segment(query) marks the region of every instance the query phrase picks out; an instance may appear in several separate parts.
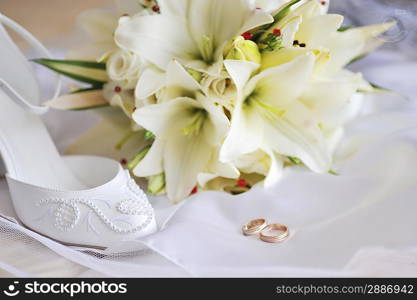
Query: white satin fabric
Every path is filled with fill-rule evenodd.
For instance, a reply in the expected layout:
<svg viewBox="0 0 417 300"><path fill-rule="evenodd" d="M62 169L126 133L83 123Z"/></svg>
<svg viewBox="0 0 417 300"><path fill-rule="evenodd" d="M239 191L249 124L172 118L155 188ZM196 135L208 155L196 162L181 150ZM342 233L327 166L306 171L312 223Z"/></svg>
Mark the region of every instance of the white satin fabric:
<svg viewBox="0 0 417 300"><path fill-rule="evenodd" d="M300 168L287 169L283 181L268 190L257 186L246 194L234 196L218 192L203 192L193 196L179 206L171 206L163 196L151 200L155 208L159 224L163 227L161 231L144 239L147 250L127 255L105 257L61 245L27 230L9 220L0 217L0 276L127 276L131 277L204 276L417 276L417 104L417 88L413 77L417 72L417 62L392 52L378 52L353 67L364 71L370 81L395 90L403 96L376 95L366 97L363 114L347 128L346 137L338 153L338 162L336 166L339 176L314 174ZM88 112L76 113L55 112L47 117L47 123L61 150L95 120ZM291 232L291 238L282 244L267 244L253 237L246 237L241 234L241 226L249 220L260 217L287 224ZM15 217L3 178L0 182L0 211L3 216Z"/></svg>

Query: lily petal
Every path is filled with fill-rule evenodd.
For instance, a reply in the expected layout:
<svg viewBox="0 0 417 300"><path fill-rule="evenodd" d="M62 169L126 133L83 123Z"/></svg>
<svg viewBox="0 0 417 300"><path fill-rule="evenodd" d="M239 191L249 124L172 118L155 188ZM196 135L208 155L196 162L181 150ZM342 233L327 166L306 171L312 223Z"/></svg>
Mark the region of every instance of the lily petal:
<svg viewBox="0 0 417 300"><path fill-rule="evenodd" d="M302 22L295 36L295 39L301 42L306 43L308 47L313 48L318 48L322 46L324 42L328 40L330 35L335 32L336 32L343 22L343 16L334 14L330 14L326 15L323 15L307 19Z"/></svg>
<svg viewBox="0 0 417 300"><path fill-rule="evenodd" d="M212 42L213 49L220 46L237 35L244 32L239 30L245 30L250 29L265 22L271 21L271 16L267 19L267 13L253 13L253 12L247 0L194 0L189 2L189 12L201 12L197 14L190 13L188 16L189 20L189 27L193 38L200 48L206 47L202 39L207 38Z"/></svg>
<svg viewBox="0 0 417 300"><path fill-rule="evenodd" d="M258 93L264 103L276 106L283 106L291 102L299 97L312 72L315 58L313 54L309 53L299 57L288 63L277 66L266 70L257 75L250 80L245 88L244 97L250 96L254 91Z"/></svg>
<svg viewBox="0 0 417 300"><path fill-rule="evenodd" d="M247 61L239 60L225 60L224 63L226 69L233 80L236 86L238 91L242 91L244 86L248 81L251 75L255 70L259 68L259 65L255 63Z"/></svg>
<svg viewBox="0 0 417 300"><path fill-rule="evenodd" d="M286 111L284 118L277 118L265 124L266 137L272 137L269 142L272 148L278 153L287 156L297 157L302 160L305 165L315 172L324 173L329 170L331 163L331 156L328 150L322 133L317 125L318 123L306 106L296 100L291 104L291 108Z"/></svg>
<svg viewBox="0 0 417 300"><path fill-rule="evenodd" d="M266 187L270 187L278 182L279 180L282 176L283 172L284 162L282 158L278 155L272 151L266 150L266 151L269 155L271 162L269 170L264 181L264 186Z"/></svg>
<svg viewBox="0 0 417 300"><path fill-rule="evenodd" d="M315 55L321 52L318 50L313 50L306 48L296 48L290 47L292 48L285 48L275 51L269 52L265 52L262 56L262 61L261 70L263 70L277 66L286 63L293 61L296 58L300 56L311 52Z"/></svg>
<svg viewBox="0 0 417 300"><path fill-rule="evenodd" d="M377 46L383 43L383 39L378 43L373 43L379 35L388 30L395 25L395 21L383 24L367 26L350 29L343 32L334 32L331 38L330 38L322 45L331 51L331 58L328 66L325 71L330 73L337 72L355 58L365 54L373 49Z"/></svg>
<svg viewBox="0 0 417 300"><path fill-rule="evenodd" d="M198 182L200 186L204 187L207 183L215 178L220 177L233 179L237 179L240 174L239 170L231 163L223 163L219 161L219 151L213 152L209 163L208 162L209 168L198 175Z"/></svg>
<svg viewBox="0 0 417 300"><path fill-rule="evenodd" d="M183 134L181 134L173 138L166 140L165 149L163 158L166 180L166 189L168 198L175 202L185 199L191 192L197 182L197 177L205 168L210 158L211 153L214 149L206 143L206 139L201 134L195 137L191 137Z"/></svg>
<svg viewBox="0 0 417 300"><path fill-rule="evenodd" d="M135 90L135 97L139 99L145 99L150 96L154 94L164 86L165 80L165 76L166 76L165 72L154 66L149 66L145 70L140 77Z"/></svg>
<svg viewBox="0 0 417 300"><path fill-rule="evenodd" d="M283 36L282 44L284 47L289 48L293 46L293 41L295 40L295 36L297 32L302 21L302 17L300 16L296 16L291 19L284 25L283 25L281 30L282 32L282 38Z"/></svg>
<svg viewBox="0 0 417 300"><path fill-rule="evenodd" d="M208 112L209 122L207 122L203 130L203 135L205 136L207 143L215 147L219 147L221 142L225 137L230 125L229 121L224 112L222 107L214 105L211 100L199 93L196 97L198 101L204 108Z"/></svg>
<svg viewBox="0 0 417 300"><path fill-rule="evenodd" d="M154 15L150 16L140 16L132 18L124 17L121 18L115 34L115 40L120 48L133 51L150 61L160 68L165 70L168 64L173 58L189 60L196 56L197 52L195 45L188 35L183 33L187 31L187 26L185 21L182 17L171 16Z"/></svg>
<svg viewBox="0 0 417 300"><path fill-rule="evenodd" d="M244 154L236 158L233 163L241 172L249 174L252 173L257 173L266 176L268 173L270 168L271 162L270 156L266 152L262 150L258 150L251 153Z"/></svg>
<svg viewBox="0 0 417 300"><path fill-rule="evenodd" d="M268 13L267 13L260 11L255 11L245 22L240 30L240 33L242 33L258 27L264 25L272 23L274 20L272 16Z"/></svg>
<svg viewBox="0 0 417 300"><path fill-rule="evenodd" d="M90 36L96 41L111 41L113 38L113 33L118 23L117 24L118 17L113 14L113 13L102 10L88 10L81 13L78 18L77 22L82 29Z"/></svg>
<svg viewBox="0 0 417 300"><path fill-rule="evenodd" d="M138 109L133 113L132 117L135 122L153 133L157 136L163 138L170 136L170 132L180 132L182 128L186 127L186 125L190 116L190 108L199 106L198 102L189 98L178 98L164 103L148 105Z"/></svg>
<svg viewBox="0 0 417 300"><path fill-rule="evenodd" d="M146 177L159 174L164 172L162 159L163 157L164 141L158 138L156 138L148 152L144 158L140 162L133 170L134 174L139 177Z"/></svg>
<svg viewBox="0 0 417 300"><path fill-rule="evenodd" d="M175 86L180 87L185 90L192 91L197 91L201 89L200 85L198 83L176 60L172 60L169 64L167 70L167 77L166 86Z"/></svg>
<svg viewBox="0 0 417 300"><path fill-rule="evenodd" d="M312 81L299 99L305 104L306 104L314 115L318 122L328 122L331 120L335 120L331 123L339 119L340 112L342 112L345 104L350 101L353 95L357 90L360 84L361 74L354 74L352 78L348 79L335 80L327 79L321 79ZM339 122L344 122L340 120L337 122L341 125Z"/></svg>
<svg viewBox="0 0 417 300"><path fill-rule="evenodd" d="M242 155L256 151L263 142L264 122L261 118L261 116L252 110L242 110L242 103L238 103L234 111L230 130L225 140L220 152L220 160L223 162L229 162L233 161Z"/></svg>

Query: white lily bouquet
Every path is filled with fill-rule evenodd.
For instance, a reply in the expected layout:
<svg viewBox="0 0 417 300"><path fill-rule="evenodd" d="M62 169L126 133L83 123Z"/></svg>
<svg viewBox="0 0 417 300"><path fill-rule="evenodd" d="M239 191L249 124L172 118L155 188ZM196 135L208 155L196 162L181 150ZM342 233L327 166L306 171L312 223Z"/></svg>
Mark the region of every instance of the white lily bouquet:
<svg viewBox="0 0 417 300"><path fill-rule="evenodd" d="M58 72L89 85L76 91L70 96L64 96L49 102L50 106L67 109L83 109L110 106L99 110L106 119L114 120L94 141L111 141L110 151L137 176L148 179L148 192L155 194L165 193L174 202L180 201L201 189L218 189L233 193L243 192L262 180L266 187L276 183L287 166L302 165L318 174L332 172L332 156L343 134L343 126L355 117L361 104L360 94L378 91L377 87L367 82L360 73L354 73L345 69L348 64L362 57L382 43L378 36L390 28L392 23L355 28L342 27L343 16L327 13L328 1L308 0L179 0L139 1L123 0L118 2L119 12L90 11L82 14L80 21L93 40L91 44L71 51L68 60L40 59L36 61ZM120 134L113 140L114 131ZM125 120L119 123L121 113Z"/></svg>

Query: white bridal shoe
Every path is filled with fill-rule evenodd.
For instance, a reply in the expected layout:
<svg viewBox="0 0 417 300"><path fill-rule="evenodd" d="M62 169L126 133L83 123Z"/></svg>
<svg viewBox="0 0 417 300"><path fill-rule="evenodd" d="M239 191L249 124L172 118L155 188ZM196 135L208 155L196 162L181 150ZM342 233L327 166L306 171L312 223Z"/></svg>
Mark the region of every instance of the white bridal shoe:
<svg viewBox="0 0 417 300"><path fill-rule="evenodd" d="M157 231L153 210L142 190L138 187L127 171L123 170L119 163L106 158L80 156L68 157L60 157L47 131L38 115L45 113L47 108L36 105L39 101L39 86L27 61L13 42L2 25L6 25L18 33L46 56L50 57L46 49L24 29L13 21L0 14L0 152L2 160L0 166L3 165L15 211L23 224L30 229L64 244L104 249L117 245L119 251L131 250L132 241ZM124 243L129 245L129 249L122 249Z"/></svg>

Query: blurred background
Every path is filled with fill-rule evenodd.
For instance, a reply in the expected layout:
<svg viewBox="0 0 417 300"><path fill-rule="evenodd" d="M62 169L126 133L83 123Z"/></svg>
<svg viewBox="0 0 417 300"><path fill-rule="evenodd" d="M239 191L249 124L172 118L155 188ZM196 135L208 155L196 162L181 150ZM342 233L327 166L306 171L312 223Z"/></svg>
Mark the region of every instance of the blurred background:
<svg viewBox="0 0 417 300"><path fill-rule="evenodd" d="M74 30L76 18L80 12L87 9L112 7L113 0L0 0L0 12L15 20L24 27L30 30L37 38L46 43L58 37L64 37L71 34Z"/></svg>

